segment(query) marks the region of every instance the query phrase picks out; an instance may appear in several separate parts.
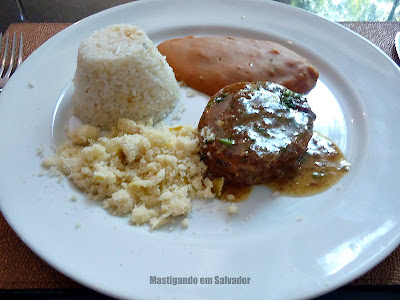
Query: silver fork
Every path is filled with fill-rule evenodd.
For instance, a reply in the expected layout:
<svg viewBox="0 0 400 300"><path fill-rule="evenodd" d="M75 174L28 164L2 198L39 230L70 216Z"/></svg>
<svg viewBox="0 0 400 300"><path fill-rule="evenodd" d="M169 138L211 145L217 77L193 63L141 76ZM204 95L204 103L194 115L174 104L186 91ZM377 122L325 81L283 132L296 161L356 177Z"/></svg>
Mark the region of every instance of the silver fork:
<svg viewBox="0 0 400 300"><path fill-rule="evenodd" d="M0 93L8 81L10 77L13 70L15 71L20 65L22 63L23 49L23 36L21 32L20 36L19 47L19 51L16 65L15 66L15 70L14 67L15 54L16 42L16 35L14 32L12 43L12 45L10 57L9 66L6 72L3 74L6 65L8 50L9 38L9 34L7 33L4 50L4 52L3 56L1 60L0 73ZM0 33L0 54L1 54L3 35L4 34Z"/></svg>

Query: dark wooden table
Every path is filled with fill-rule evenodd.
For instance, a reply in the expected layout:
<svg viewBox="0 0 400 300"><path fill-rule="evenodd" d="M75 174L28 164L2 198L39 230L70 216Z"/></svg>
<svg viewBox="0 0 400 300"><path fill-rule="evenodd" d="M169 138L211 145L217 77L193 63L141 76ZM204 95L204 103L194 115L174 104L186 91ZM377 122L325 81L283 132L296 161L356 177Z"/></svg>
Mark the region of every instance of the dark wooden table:
<svg viewBox="0 0 400 300"><path fill-rule="evenodd" d="M95 13L114 6L135 1L137 0L19 0L22 6L22 7L26 21L37 23L44 23L48 22L53 23L59 23L64 22L73 23ZM0 0L0 32L5 32L5 31L11 23L16 23L23 22L17 3L17 0Z"/></svg>

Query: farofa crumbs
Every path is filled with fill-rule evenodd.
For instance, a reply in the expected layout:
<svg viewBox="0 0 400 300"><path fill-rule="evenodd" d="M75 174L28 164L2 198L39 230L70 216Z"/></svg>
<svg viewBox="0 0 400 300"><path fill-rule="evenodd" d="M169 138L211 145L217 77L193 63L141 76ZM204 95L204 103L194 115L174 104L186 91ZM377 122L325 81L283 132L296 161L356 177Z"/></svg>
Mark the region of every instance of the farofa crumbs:
<svg viewBox="0 0 400 300"><path fill-rule="evenodd" d="M234 215L238 213L239 209L236 204L232 203L228 208L228 212L230 215Z"/></svg>
<svg viewBox="0 0 400 300"><path fill-rule="evenodd" d="M237 198L232 194L227 194L226 196L226 200L229 201L233 201Z"/></svg>
<svg viewBox="0 0 400 300"><path fill-rule="evenodd" d="M68 138L70 139L72 143L76 145L80 145L84 146L89 145L90 141L92 140L96 140L99 136L100 129L96 127L89 125L82 125L75 130L73 131L68 131L67 134Z"/></svg>
<svg viewBox="0 0 400 300"><path fill-rule="evenodd" d="M188 97L192 97L196 96L196 95L195 91L191 90L189 90L186 92L186 96Z"/></svg>
<svg viewBox="0 0 400 300"><path fill-rule="evenodd" d="M181 223L181 227L185 229L188 228L189 224L189 221L186 217Z"/></svg>
<svg viewBox="0 0 400 300"><path fill-rule="evenodd" d="M36 155L39 156L43 156L44 150L44 149L43 145L39 145L36 150Z"/></svg>
<svg viewBox="0 0 400 300"><path fill-rule="evenodd" d="M45 158L42 163L45 167L56 167L71 179L78 188L85 192L90 199L102 202L103 207L116 215L129 215L132 223L138 225L149 223L152 228L156 228L161 225L173 221L175 217L188 214L191 210L190 200L194 198L211 198L215 196L212 190L213 185L211 180L205 177L207 166L201 161L199 153L199 145L196 129L188 125L169 128L165 126L151 127L126 119L120 119L116 128L112 129L105 137L98 137L98 132L91 126L80 127L67 135L72 139L59 147L55 156Z"/></svg>

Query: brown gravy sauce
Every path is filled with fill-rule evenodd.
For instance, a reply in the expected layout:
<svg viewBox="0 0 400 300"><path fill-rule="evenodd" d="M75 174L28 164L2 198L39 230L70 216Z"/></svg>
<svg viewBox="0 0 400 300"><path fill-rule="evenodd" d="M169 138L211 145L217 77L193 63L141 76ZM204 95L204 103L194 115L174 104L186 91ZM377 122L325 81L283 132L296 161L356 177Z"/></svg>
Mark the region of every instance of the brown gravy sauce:
<svg viewBox="0 0 400 300"><path fill-rule="evenodd" d="M273 191L277 191L281 194L291 196L308 196L323 192L339 181L350 169L350 164L346 159L344 155L336 144L329 139L318 132L314 132L313 136L309 142L307 151L300 160L298 166L289 170L280 178L276 178L265 184L268 187ZM224 183L220 199L232 202L238 202L246 200L252 191L252 186L234 184L230 183ZM227 194L231 194L236 197L230 200Z"/></svg>
<svg viewBox="0 0 400 300"><path fill-rule="evenodd" d="M235 183L225 182L222 189L220 199L225 201L232 202L241 202L247 200L247 199L251 193L253 188L253 186L249 185L243 185ZM230 199L232 198L227 195L233 195L235 199Z"/></svg>
<svg viewBox="0 0 400 300"><path fill-rule="evenodd" d="M300 160L300 164L296 167L285 173L283 177L274 179L266 184L271 189L285 195L294 196L307 196L316 194L325 191L339 181L350 169L350 165L337 145L329 139L318 132L314 132L313 136L309 142L307 151Z"/></svg>

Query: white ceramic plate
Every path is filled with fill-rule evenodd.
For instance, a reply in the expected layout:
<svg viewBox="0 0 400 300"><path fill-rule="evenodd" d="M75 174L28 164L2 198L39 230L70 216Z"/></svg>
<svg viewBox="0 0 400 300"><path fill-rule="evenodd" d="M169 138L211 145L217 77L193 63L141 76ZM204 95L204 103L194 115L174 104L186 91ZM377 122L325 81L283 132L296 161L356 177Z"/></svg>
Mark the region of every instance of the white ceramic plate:
<svg viewBox="0 0 400 300"><path fill-rule="evenodd" d="M56 35L30 56L11 79L0 97L0 124L2 128L0 154L0 196L2 212L11 226L31 249L56 269L86 286L115 297L141 299L185 299L258 297L263 294L269 298L299 298L317 296L347 283L369 270L398 246L400 239L400 202L398 198L399 143L400 69L381 51L364 39L338 25L301 10L274 2L262 1L221 0L175 1L143 1L113 8L85 19ZM65 138L63 128L69 122L71 83L76 64L77 49L80 41L96 30L115 23L135 24L145 30L156 44L169 38L190 35L228 35L277 41L308 58L320 70L320 80L310 95L310 103L318 117L315 128L336 141L352 164L352 170L333 188L316 196L299 198L281 197L273 200L267 188L256 188L248 201L239 204L239 215L230 218L226 212L227 203L195 201L195 208L190 215L190 226L186 231L174 224L174 230L149 231L147 227L128 226L128 219L111 216L98 205L87 200L67 182L57 183L57 178L39 177L41 158L36 155L37 146L43 145L49 155L51 144L57 144ZM202 94L186 99L184 90L182 100L187 108L180 123L196 124L207 100ZM248 285L201 284L200 277L242 276L251 278ZM199 283L189 285L150 284L150 276L196 277ZM71 195L78 195L78 201L71 202ZM32 80L34 88L27 85Z"/></svg>

